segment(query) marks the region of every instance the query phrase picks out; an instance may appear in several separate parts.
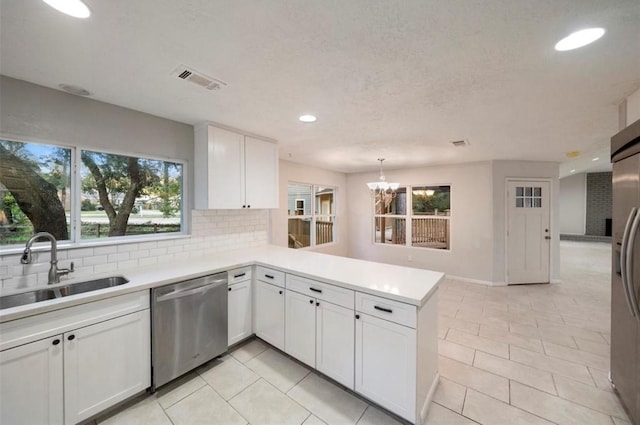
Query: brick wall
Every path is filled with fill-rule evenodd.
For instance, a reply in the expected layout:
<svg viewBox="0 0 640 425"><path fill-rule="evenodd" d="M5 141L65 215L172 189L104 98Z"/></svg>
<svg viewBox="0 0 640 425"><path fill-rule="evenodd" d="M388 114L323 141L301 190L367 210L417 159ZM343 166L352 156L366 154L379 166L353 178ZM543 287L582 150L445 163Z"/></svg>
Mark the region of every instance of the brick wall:
<svg viewBox="0 0 640 425"><path fill-rule="evenodd" d="M592 235L605 236L605 219L612 216L612 172L600 172L598 173L587 173L587 179L586 214L586 235Z"/></svg>
<svg viewBox="0 0 640 425"><path fill-rule="evenodd" d="M58 249L59 268L68 267L70 260L74 262L76 271L68 278L88 277L95 273L123 271L129 269L200 257L233 250L264 245L268 243L268 210L193 210L192 215L192 235L187 237L163 240L107 245L91 247L63 248ZM0 279L2 289L13 289L47 285L50 254L48 250L34 252L32 264L24 265L20 263L21 253L0 255Z"/></svg>

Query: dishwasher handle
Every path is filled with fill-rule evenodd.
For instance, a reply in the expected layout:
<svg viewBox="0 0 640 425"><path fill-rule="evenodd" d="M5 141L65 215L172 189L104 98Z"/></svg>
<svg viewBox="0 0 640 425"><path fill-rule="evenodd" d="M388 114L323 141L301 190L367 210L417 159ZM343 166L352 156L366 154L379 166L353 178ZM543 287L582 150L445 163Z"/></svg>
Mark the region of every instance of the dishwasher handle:
<svg viewBox="0 0 640 425"><path fill-rule="evenodd" d="M206 292L216 287L227 283L226 280L221 280L218 282L214 282L214 283L187 290L178 290L170 292L157 298L155 302L160 302L168 300L175 299L183 298L189 296Z"/></svg>

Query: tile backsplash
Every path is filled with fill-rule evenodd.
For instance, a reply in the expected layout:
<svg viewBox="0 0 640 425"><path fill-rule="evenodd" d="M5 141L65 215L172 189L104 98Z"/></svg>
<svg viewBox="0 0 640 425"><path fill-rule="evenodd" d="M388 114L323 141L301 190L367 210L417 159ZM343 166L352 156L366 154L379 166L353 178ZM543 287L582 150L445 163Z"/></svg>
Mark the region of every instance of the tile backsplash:
<svg viewBox="0 0 640 425"><path fill-rule="evenodd" d="M147 266L174 261L183 260L239 249L264 245L268 243L268 210L193 210L192 215L192 235L188 237L164 240L127 243L90 247L58 248L58 267L67 268L72 260L75 266L75 272L68 278L77 278L93 274ZM32 264L22 265L20 261L21 254L0 255L0 279L2 289L7 290L45 285L48 278L50 250L34 252Z"/></svg>

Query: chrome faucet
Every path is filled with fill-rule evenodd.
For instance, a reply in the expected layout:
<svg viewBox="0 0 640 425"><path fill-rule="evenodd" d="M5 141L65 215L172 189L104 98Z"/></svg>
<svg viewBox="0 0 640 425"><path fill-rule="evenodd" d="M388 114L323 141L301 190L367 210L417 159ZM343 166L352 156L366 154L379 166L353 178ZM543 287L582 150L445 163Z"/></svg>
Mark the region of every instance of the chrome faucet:
<svg viewBox="0 0 640 425"><path fill-rule="evenodd" d="M54 236L47 232L39 232L35 234L27 241L25 249L21 258L21 264L28 264L32 262L31 249L32 244L39 238L47 238L51 243L51 251L50 264L51 266L48 273L48 284L60 283L60 275L66 275L69 273L74 272L74 264L72 261L69 268L59 269L57 265L57 242Z"/></svg>

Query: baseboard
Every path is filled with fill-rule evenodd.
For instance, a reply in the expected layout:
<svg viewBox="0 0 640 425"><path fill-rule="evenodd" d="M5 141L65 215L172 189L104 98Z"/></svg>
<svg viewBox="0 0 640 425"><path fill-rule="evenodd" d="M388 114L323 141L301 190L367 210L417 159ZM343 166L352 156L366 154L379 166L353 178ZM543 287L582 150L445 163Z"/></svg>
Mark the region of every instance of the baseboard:
<svg viewBox="0 0 640 425"><path fill-rule="evenodd" d="M429 390L426 398L420 411L419 424L424 424L426 420L428 412L430 406L434 395L439 383L439 373L436 374Z"/></svg>
<svg viewBox="0 0 640 425"><path fill-rule="evenodd" d="M507 282L495 282L483 280L473 279L464 277L449 275L445 275L446 278L450 278L452 279L470 283L479 284L487 286L507 286Z"/></svg>

